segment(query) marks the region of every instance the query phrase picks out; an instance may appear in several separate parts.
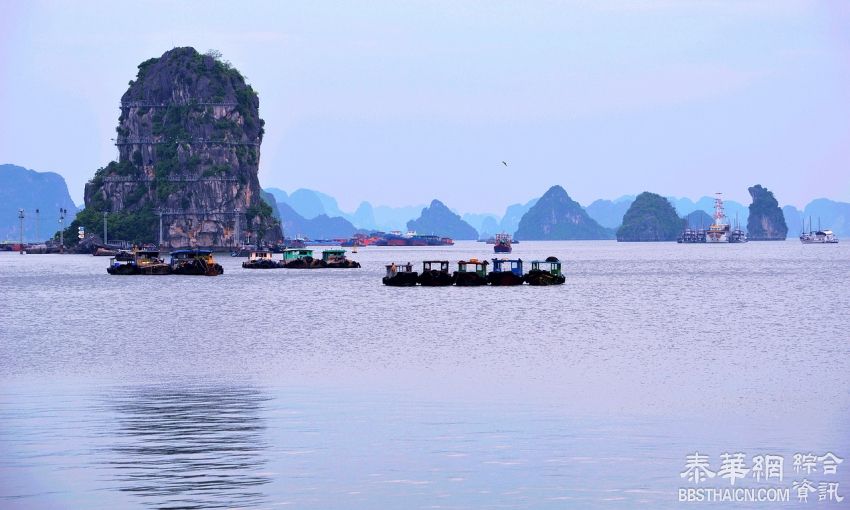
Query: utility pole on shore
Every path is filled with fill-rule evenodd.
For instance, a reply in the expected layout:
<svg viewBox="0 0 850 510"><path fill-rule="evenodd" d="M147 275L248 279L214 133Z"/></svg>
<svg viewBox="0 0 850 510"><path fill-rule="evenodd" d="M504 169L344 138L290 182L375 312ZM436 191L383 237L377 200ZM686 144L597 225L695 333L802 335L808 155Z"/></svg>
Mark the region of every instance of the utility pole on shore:
<svg viewBox="0 0 850 510"><path fill-rule="evenodd" d="M103 241L104 245L108 245L108 241L107 222L107 211L103 211Z"/></svg>
<svg viewBox="0 0 850 510"><path fill-rule="evenodd" d="M161 209L158 211L159 217L159 241L158 245L159 249L162 249L163 243L163 213Z"/></svg>
<svg viewBox="0 0 850 510"><path fill-rule="evenodd" d="M235 211L235 235L234 246L235 250L239 250L241 245L240 240L240 231L239 233L240 219L239 211L238 207Z"/></svg>
<svg viewBox="0 0 850 510"><path fill-rule="evenodd" d="M59 214L60 234L60 253L64 253L64 223L65 215L68 211L64 208L59 209L60 216Z"/></svg>
<svg viewBox="0 0 850 510"><path fill-rule="evenodd" d="M18 216L20 224L20 244L19 246L20 254L24 254L24 237L23 232L24 224L23 226L24 214L24 210L19 208L19 214Z"/></svg>
<svg viewBox="0 0 850 510"><path fill-rule="evenodd" d="M37 209L35 209L36 217L36 242L41 243L40 232L40 211L37 207Z"/></svg>

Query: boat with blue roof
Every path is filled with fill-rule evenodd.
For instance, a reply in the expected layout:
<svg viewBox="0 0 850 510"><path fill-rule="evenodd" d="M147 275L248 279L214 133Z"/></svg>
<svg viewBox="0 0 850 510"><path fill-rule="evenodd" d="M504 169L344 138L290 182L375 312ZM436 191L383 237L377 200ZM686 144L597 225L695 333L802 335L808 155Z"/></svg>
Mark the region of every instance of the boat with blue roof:
<svg viewBox="0 0 850 510"><path fill-rule="evenodd" d="M487 280L490 285L497 286L509 286L522 285L524 281L523 268L523 263L522 259L506 259L492 258L492 269L487 276Z"/></svg>

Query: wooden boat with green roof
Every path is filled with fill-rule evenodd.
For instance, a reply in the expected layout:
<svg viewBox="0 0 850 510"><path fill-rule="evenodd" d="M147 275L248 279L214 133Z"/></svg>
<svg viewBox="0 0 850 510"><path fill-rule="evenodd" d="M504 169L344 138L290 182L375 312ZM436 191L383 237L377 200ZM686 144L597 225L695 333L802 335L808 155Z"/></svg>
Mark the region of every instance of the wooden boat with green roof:
<svg viewBox="0 0 850 510"><path fill-rule="evenodd" d="M350 260L345 256L346 250L342 249L330 249L322 251L321 267L334 268L360 268L361 266L358 262Z"/></svg>
<svg viewBox="0 0 850 510"><path fill-rule="evenodd" d="M449 271L449 261L445 260L429 260L423 262L423 271L418 277L418 283L423 286L451 286L454 282L453 276Z"/></svg>
<svg viewBox="0 0 850 510"><path fill-rule="evenodd" d="M283 268L300 269L308 269L318 267L320 267L320 261L313 259L313 250L302 248L292 248L283 250L283 258L279 263Z"/></svg>
<svg viewBox="0 0 850 510"><path fill-rule="evenodd" d="M485 260L481 261L475 258L464 261L458 261L458 270L454 272L453 277L456 286L479 286L487 284L487 267L490 263Z"/></svg>
<svg viewBox="0 0 850 510"><path fill-rule="evenodd" d="M493 258L492 261L493 262L492 271L488 273L487 278L489 284L495 286L509 286L522 285L524 281L523 274L523 261L520 259L505 259Z"/></svg>
<svg viewBox="0 0 850 510"><path fill-rule="evenodd" d="M532 269L524 276L525 281L530 285L536 286L559 285L565 283L565 278L562 272L561 262L555 256L551 256L542 261L536 260L531 262Z"/></svg>

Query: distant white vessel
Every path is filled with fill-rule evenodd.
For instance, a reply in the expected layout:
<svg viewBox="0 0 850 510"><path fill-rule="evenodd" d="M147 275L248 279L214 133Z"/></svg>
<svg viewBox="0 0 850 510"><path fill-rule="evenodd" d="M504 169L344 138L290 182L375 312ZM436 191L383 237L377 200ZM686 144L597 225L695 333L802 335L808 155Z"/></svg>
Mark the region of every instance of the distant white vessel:
<svg viewBox="0 0 850 510"><path fill-rule="evenodd" d="M722 197L722 193L716 193L715 203L714 222L706 231L706 243L728 243L730 240L731 229L726 219Z"/></svg>
<svg viewBox="0 0 850 510"><path fill-rule="evenodd" d="M835 244L839 242L839 240L831 230L827 229L823 230L819 227L817 231L812 230L811 225L811 217L809 223L809 233L802 232L799 238L802 244Z"/></svg>

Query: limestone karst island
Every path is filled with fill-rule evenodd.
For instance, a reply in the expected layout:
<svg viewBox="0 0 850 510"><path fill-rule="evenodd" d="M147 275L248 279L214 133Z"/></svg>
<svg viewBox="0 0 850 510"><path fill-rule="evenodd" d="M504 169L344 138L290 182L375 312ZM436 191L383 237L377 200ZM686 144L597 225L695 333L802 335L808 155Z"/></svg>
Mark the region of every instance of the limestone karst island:
<svg viewBox="0 0 850 510"><path fill-rule="evenodd" d="M235 246L243 233L251 233L257 241L275 243L282 239L279 221L273 217L272 207L263 200L258 175L264 121L259 116L259 97L236 69L215 54L201 54L189 46L170 50L139 65L137 75L121 98L116 140L120 158L97 170L85 190L85 207L69 227L65 237L74 240L81 225L91 232L99 232L103 212L109 213L110 236L142 243L157 243L169 249L202 246L216 249Z"/></svg>

